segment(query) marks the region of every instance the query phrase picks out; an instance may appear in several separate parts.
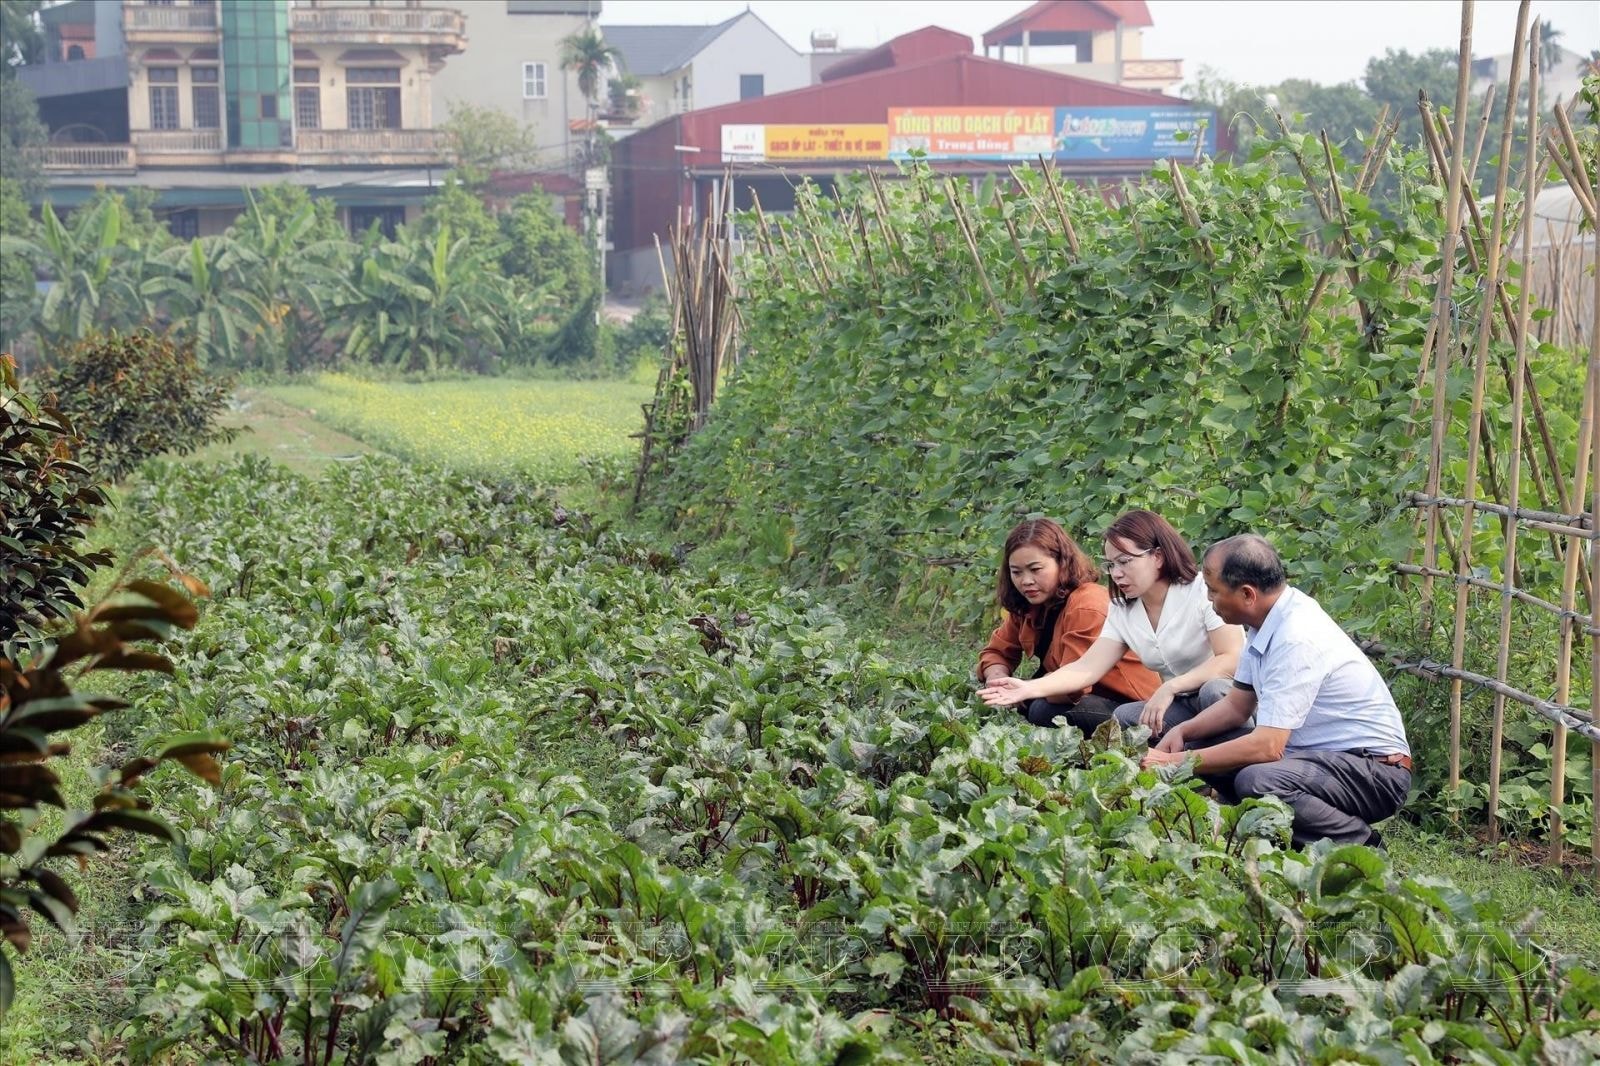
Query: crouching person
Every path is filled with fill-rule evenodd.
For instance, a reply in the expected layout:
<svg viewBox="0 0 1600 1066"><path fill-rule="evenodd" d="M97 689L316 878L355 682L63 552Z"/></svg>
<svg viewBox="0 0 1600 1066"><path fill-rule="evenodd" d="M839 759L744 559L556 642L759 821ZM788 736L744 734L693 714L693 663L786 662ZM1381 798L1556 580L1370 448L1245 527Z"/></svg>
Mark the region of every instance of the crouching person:
<svg viewBox="0 0 1600 1066"><path fill-rule="evenodd" d="M1144 757L1146 767L1198 758L1197 772L1226 802L1275 795L1293 810L1293 841L1300 846L1318 839L1381 845L1381 836L1371 825L1395 814L1405 802L1411 779L1410 752L1403 724L1389 689L1371 662L1313 599L1287 584L1284 567L1272 545L1258 535L1240 535L1217 543L1204 555L1202 574L1214 609L1224 621L1245 625L1247 638L1230 694L1172 730ZM1242 726L1254 713L1255 728L1241 737L1204 747L1204 739Z"/></svg>

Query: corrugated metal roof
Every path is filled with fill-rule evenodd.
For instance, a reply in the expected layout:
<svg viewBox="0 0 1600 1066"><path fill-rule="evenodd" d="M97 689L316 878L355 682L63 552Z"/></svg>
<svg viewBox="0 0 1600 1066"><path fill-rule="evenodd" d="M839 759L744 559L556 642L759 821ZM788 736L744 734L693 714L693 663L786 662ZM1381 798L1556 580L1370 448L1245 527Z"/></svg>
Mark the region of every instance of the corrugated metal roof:
<svg viewBox="0 0 1600 1066"><path fill-rule="evenodd" d="M709 26L660 25L635 25L601 26L602 37L619 52L619 66L622 72L636 76L658 76L681 68L748 12L743 12L718 24Z"/></svg>

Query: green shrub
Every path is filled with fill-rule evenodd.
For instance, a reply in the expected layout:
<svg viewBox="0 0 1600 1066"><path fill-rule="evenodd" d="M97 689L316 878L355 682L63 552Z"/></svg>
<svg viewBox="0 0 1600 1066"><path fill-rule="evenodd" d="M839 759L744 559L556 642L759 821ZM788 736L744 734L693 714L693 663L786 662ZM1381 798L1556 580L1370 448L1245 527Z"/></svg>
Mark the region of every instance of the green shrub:
<svg viewBox="0 0 1600 1066"><path fill-rule="evenodd" d="M614 330L615 357L619 372L628 373L641 362L656 366L661 362L662 355L670 337L671 325L671 311L665 299L658 294L652 294L630 320Z"/></svg>
<svg viewBox="0 0 1600 1066"><path fill-rule="evenodd" d="M232 383L204 373L191 347L143 328L127 334L113 332L92 336L56 354L52 367L28 382L36 394L49 396L85 437L81 457L95 476L114 481L126 475L145 459L167 452L185 454L212 441L231 438L234 431L218 427L214 420L227 404Z"/></svg>
<svg viewBox="0 0 1600 1066"><path fill-rule="evenodd" d="M72 459L73 448L83 443L71 424L54 410L43 409L18 389L10 356L0 355L0 654L15 660L19 648L40 640L47 621L64 618L83 605L78 592L94 570L111 562L109 552L84 550L84 542L96 508L104 504L104 497L87 469Z"/></svg>

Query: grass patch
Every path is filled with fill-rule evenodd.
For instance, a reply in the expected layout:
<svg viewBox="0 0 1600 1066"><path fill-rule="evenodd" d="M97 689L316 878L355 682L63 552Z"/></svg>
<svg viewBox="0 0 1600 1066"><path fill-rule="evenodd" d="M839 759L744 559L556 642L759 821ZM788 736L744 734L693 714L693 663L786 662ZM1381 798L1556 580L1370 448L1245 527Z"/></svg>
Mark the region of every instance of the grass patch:
<svg viewBox="0 0 1600 1066"><path fill-rule="evenodd" d="M1382 825L1391 866L1409 876L1446 877L1469 891L1494 898L1512 919L1536 911L1535 938L1556 951L1581 957L1592 967L1600 962L1600 896L1583 877L1525 864L1510 856L1481 847L1477 842L1433 833L1397 818Z"/></svg>
<svg viewBox="0 0 1600 1066"><path fill-rule="evenodd" d="M636 454L637 444L630 436L642 427L641 405L652 397L652 387L628 382L535 381L498 378L413 384L370 382L342 375L321 375L312 384L272 387L271 397L373 447L409 459L430 461L482 476L520 476L547 483L567 483L581 475L583 459L617 459Z"/></svg>
<svg viewBox="0 0 1600 1066"><path fill-rule="evenodd" d="M67 879L78 897L77 935L69 938L36 912L28 915L34 942L25 956L12 955L17 989L15 1001L1 1024L0 1063L123 1062L123 1047L117 1032L136 1007L140 977L138 941L141 923L133 904L137 889L130 874L131 857L139 843L125 834L111 835L111 852L90 858L84 871L62 860L50 867ZM62 778L61 789L71 811L87 810L96 791L89 770L104 758L105 726L96 721L71 734L74 752L50 765ZM47 808L34 831L51 840L64 828L64 813ZM115 682L86 684L87 691L103 692L117 687Z"/></svg>

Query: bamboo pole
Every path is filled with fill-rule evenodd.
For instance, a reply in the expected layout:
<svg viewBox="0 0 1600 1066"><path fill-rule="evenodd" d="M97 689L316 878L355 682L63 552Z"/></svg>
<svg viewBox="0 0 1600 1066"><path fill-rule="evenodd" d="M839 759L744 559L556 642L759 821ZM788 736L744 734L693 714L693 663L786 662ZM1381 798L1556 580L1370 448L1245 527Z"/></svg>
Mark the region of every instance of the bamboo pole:
<svg viewBox="0 0 1600 1066"><path fill-rule="evenodd" d="M1580 551L1575 547L1568 553L1563 571L1561 624L1555 695L1556 702L1566 704L1571 700L1571 679L1576 638L1576 591ZM1552 742L1550 833L1551 842L1550 863L1557 867L1561 866L1565 841L1560 809L1564 800L1567 730L1564 724L1557 722ZM1596 440L1596 392L1592 381L1586 381L1578 431L1579 449L1575 464L1571 499L1580 501L1586 496L1591 452L1600 448L1600 441ZM1591 330L1591 359L1586 372L1592 377L1596 371L1594 353L1600 350L1600 335ZM1596 244L1596 268L1600 272L1600 243ZM1555 109L1559 122L1562 112L1559 106ZM1591 708L1593 704L1593 681L1591 677ZM1593 857L1600 865L1600 850ZM1559 155L1552 146L1551 155ZM1599 293L1596 307L1600 307Z"/></svg>
<svg viewBox="0 0 1600 1066"><path fill-rule="evenodd" d="M1535 20L1526 44L1529 59L1528 152L1525 168L1525 194L1522 218L1521 277L1526 280L1529 273L1534 213L1532 209L1540 182L1538 127L1538 84L1537 53L1540 22ZM1521 467L1528 324L1531 307L1531 287L1524 282L1519 291L1516 348L1516 372L1512 394L1511 439L1508 463L1508 501L1513 504L1520 503ZM1508 676L1513 598L1511 594L1517 580L1518 519L1514 514L1508 516L1502 571L1504 590L1502 594L1495 680L1504 685ZM1498 804L1501 781L1505 702L1503 693L1496 693L1493 705L1488 808L1488 827L1491 843L1499 840ZM1458 131L1465 124L1457 122Z"/></svg>
<svg viewBox="0 0 1600 1066"><path fill-rule="evenodd" d="M1016 227L1010 215L1002 212L1002 218L1017 258L1017 263L1030 298L1036 296L1035 280L1019 238Z"/></svg>
<svg viewBox="0 0 1600 1066"><path fill-rule="evenodd" d="M1585 617L1574 609L1568 609L1557 603L1547 600L1521 589L1512 589L1512 596L1520 602L1545 611L1560 620L1574 620ZM1433 568L1431 572L1433 576L1458 586L1466 586L1498 592L1504 590L1501 582L1441 568ZM1419 576L1428 575L1429 569L1414 564L1396 563L1393 568L1398 572Z"/></svg>
<svg viewBox="0 0 1600 1066"><path fill-rule="evenodd" d="M1062 195L1057 183L1057 176L1051 166L1042 155L1040 159L1043 178L1050 192L1063 226L1063 231L1066 237L1074 259L1081 258L1080 244Z"/></svg>
<svg viewBox="0 0 1600 1066"><path fill-rule="evenodd" d="M1592 717L1574 707L1562 707L1497 681L1493 678L1470 671L1456 671L1447 664L1424 659L1416 662L1411 662L1388 650L1378 642L1352 635L1352 639L1370 658L1378 658L1408 673L1430 680L1436 680L1441 677L1460 677L1466 681L1528 707L1544 718L1565 724L1568 729L1600 743L1600 727L1595 724Z"/></svg>
<svg viewBox="0 0 1600 1066"><path fill-rule="evenodd" d="M1596 191L1589 179L1586 168L1583 163L1583 156L1570 124L1566 109L1556 106L1555 111L1556 123L1575 170L1575 176L1578 180L1573 186L1574 192L1584 205L1590 220L1594 221L1597 211L1597 199Z"/></svg>
<svg viewBox="0 0 1600 1066"><path fill-rule="evenodd" d="M1447 408L1446 397L1450 348L1454 341L1449 322L1453 304L1454 262L1461 215L1461 175L1465 145L1465 122L1459 122L1455 124L1446 200L1446 224L1442 242L1440 273L1433 314L1440 327L1436 331L1435 374L1432 419L1432 437L1428 467L1427 491L1430 496L1438 496L1442 472ZM1466 112L1470 71L1473 18L1473 0L1463 0L1461 16L1456 103L1457 114ZM1435 506L1428 511L1424 543L1424 565L1437 566L1440 514ZM1431 634L1433 615L1433 578L1423 577L1422 616L1424 643Z"/></svg>
<svg viewBox="0 0 1600 1066"><path fill-rule="evenodd" d="M1466 176L1469 188L1475 193L1476 187L1476 178L1479 168L1486 134L1491 121L1491 113L1497 87L1491 82L1486 91L1474 149ZM1510 99L1515 100L1515 95L1512 91ZM1515 109L1511 107L1507 107L1508 113Z"/></svg>
<svg viewBox="0 0 1600 1066"><path fill-rule="evenodd" d="M1053 236L1055 232L1054 226L1049 217L1046 213L1043 206L1024 182L1017 167L1013 165L1008 168L1011 175L1029 205L1035 213L1039 221L1041 229L1047 234Z"/></svg>
<svg viewBox="0 0 1600 1066"><path fill-rule="evenodd" d="M958 185L954 177L947 177L948 191L954 216L972 257L981 283L998 322L1004 319L1003 311L991 284L972 230L969 225L963 207Z"/></svg>
<svg viewBox="0 0 1600 1066"><path fill-rule="evenodd" d="M890 208L881 181L878 176L877 171L869 168L868 175L879 209L879 226L883 230L894 257L905 274L911 273L909 259L899 235L892 223Z"/></svg>
<svg viewBox="0 0 1600 1066"><path fill-rule="evenodd" d="M1470 571L1481 443L1490 336L1495 307L1494 293L1499 289L1505 197L1508 181L1510 153L1515 123L1515 107L1507 107L1502 126L1486 277L1487 292L1482 302L1474 356L1474 373L1463 514L1457 572L1465 574ZM1461 764L1462 681L1456 677L1450 681L1449 708L1449 789L1452 794L1459 788ZM1451 665L1458 670L1464 667L1469 586L1458 583L1454 608ZM1510 97L1514 102L1520 81L1521 47L1514 50L1508 85ZM1519 3L1515 40L1520 43L1526 36L1529 0Z"/></svg>
<svg viewBox="0 0 1600 1066"><path fill-rule="evenodd" d="M1590 347L1587 374L1591 416L1590 479L1590 519L1592 528L1600 531L1600 233L1594 204L1590 202L1588 216L1592 232L1596 232L1592 298L1592 317L1589 332ZM1600 683L1600 595L1590 595L1591 668L1589 697L1592 716L1595 708L1594 687ZM1592 819L1591 850L1592 879L1600 886L1600 815ZM1600 798L1600 736L1591 736L1591 795ZM1600 537L1590 541L1588 570L1592 588L1600 589ZM1573 161L1582 167L1582 156L1574 152Z"/></svg>
<svg viewBox="0 0 1600 1066"><path fill-rule="evenodd" d="M1181 169L1176 160L1169 157L1166 161L1180 209L1188 225L1196 230L1196 243L1207 265L1214 266L1215 256L1209 241L1201 233L1202 226L1197 209L1193 202L1182 174Z"/></svg>
<svg viewBox="0 0 1600 1066"><path fill-rule="evenodd" d="M1526 386L1533 416L1543 449L1544 460L1542 465L1533 452L1528 455L1529 469L1541 501L1550 501L1551 494L1546 482L1544 467L1548 467L1556 486L1555 499L1563 510L1574 505L1566 497L1565 479L1560 475L1560 457L1544 409L1543 402L1529 369ZM1481 240L1485 239L1482 217L1469 190L1464 190L1475 235ZM1504 289L1500 288L1494 293L1501 307L1507 330L1516 328L1516 317ZM1465 247L1475 269L1479 268L1477 253L1469 241ZM1448 132L1451 124L1441 115L1436 115L1438 124ZM1558 559L1565 557L1562 546L1553 541L1553 549ZM1508 364L1501 364L1508 378L1506 387L1510 388ZM1430 136L1429 144L1437 149L1437 140ZM1524 203L1522 211L1532 211L1532 205ZM1589 587L1585 581L1586 595Z"/></svg>
<svg viewBox="0 0 1600 1066"><path fill-rule="evenodd" d="M1502 516L1514 515L1526 525L1548 525L1557 534L1588 540L1600 535L1590 525L1591 519L1588 513L1568 514L1524 507L1516 507L1480 500L1475 502L1478 510ZM1420 492L1413 492L1408 499L1413 506L1424 508L1432 505L1463 506L1468 502L1465 497L1445 496L1432 497Z"/></svg>

